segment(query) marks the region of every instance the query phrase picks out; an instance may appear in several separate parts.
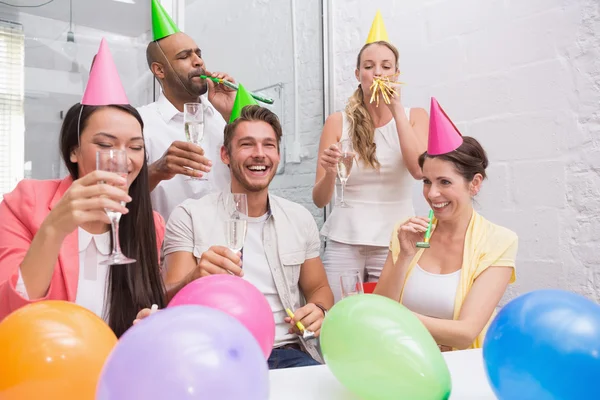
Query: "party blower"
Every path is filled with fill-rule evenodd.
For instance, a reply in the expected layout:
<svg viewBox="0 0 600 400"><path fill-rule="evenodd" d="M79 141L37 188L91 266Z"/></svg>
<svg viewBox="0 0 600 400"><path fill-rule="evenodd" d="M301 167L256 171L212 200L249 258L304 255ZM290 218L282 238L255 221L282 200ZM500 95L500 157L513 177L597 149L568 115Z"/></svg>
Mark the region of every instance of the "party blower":
<svg viewBox="0 0 600 400"><path fill-rule="evenodd" d="M303 338L306 339L311 339L315 337L315 336L314 332L306 330L306 329L303 324L299 321L296 324L296 325L302 334ZM288 308L286 308L286 312L289 317L293 319L294 315L292 311Z"/></svg>
<svg viewBox="0 0 600 400"><path fill-rule="evenodd" d="M424 236L424 241L416 243L416 247L421 248L429 248L430 244L429 243L431 234L432 222L434 214L433 215L433 210L430 210L429 215L429 224Z"/></svg>
<svg viewBox="0 0 600 400"><path fill-rule="evenodd" d="M216 83L221 84L235 90L238 90L238 85L228 81L221 78L211 77L204 75L200 75L201 80L202 79L209 79ZM274 100L270 98L264 97L254 93L250 93L251 96L255 99L264 103L269 104L273 104Z"/></svg>

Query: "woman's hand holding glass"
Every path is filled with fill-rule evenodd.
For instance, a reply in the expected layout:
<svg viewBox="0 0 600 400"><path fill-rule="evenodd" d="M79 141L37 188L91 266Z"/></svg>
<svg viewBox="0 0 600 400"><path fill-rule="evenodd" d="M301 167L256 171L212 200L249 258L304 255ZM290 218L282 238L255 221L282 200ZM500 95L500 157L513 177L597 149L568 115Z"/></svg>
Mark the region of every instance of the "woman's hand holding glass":
<svg viewBox="0 0 600 400"><path fill-rule="evenodd" d="M336 176L338 172L337 168L340 157L341 158L342 154L338 147L336 143L332 144L321 153L319 157L319 162L320 166L324 168L327 174L332 176Z"/></svg>
<svg viewBox="0 0 600 400"><path fill-rule="evenodd" d="M127 184L126 179L115 173L96 170L73 182L69 188L49 213L42 226L51 230L63 238L84 224L92 222L102 222L107 224L111 222L104 209L112 209L125 214L130 212L124 204L130 202L131 198L123 188Z"/></svg>
<svg viewBox="0 0 600 400"><path fill-rule="evenodd" d="M123 190L127 190L127 178L129 170L128 166L129 162L127 151L112 149L106 150L98 151L96 155L96 169L117 174L125 180L125 185L120 185ZM109 218L111 226L112 236L112 253L106 260L100 263L102 265L107 265L130 264L135 262L136 260L125 256L121 251L120 243L119 226L120 220L123 213L118 209L106 206L105 211ZM125 206L124 201L120 205Z"/></svg>

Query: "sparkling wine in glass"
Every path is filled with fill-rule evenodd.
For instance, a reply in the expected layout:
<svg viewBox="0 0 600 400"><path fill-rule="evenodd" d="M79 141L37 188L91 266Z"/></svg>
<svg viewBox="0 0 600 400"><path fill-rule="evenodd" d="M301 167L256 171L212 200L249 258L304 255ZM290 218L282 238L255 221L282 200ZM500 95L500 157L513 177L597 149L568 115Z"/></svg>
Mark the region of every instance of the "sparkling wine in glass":
<svg viewBox="0 0 600 400"><path fill-rule="evenodd" d="M245 193L227 193L224 200L226 212L228 216L225 222L225 228L227 247L236 253L242 251L246 237L247 227L248 210L247 197Z"/></svg>
<svg viewBox="0 0 600 400"><path fill-rule="evenodd" d="M184 125L186 140L190 143L201 146L204 136L204 118L203 109L201 103L184 103ZM200 178L189 177L185 180L207 180L206 175Z"/></svg>
<svg viewBox="0 0 600 400"><path fill-rule="evenodd" d="M344 201L344 189L351 172L354 160L354 152L353 145L351 139L345 139L337 143L337 146L341 153L341 157L338 161L337 167L338 177L341 183L341 197L339 207L343 208L347 208L352 207Z"/></svg>
<svg viewBox="0 0 600 400"><path fill-rule="evenodd" d="M126 150L116 150L112 149L98 151L96 155L96 169L109 172L115 173L127 179L128 171L128 156ZM136 260L125 256L121 251L119 236L119 224L122 213L111 209L104 209L111 222L112 240L112 252L108 259L102 262L101 265L115 265L130 264L136 262ZM120 203L125 207L125 202Z"/></svg>
<svg viewBox="0 0 600 400"><path fill-rule="evenodd" d="M247 231L247 219L230 219L226 221L226 235L227 247L235 253L239 252L243 249Z"/></svg>

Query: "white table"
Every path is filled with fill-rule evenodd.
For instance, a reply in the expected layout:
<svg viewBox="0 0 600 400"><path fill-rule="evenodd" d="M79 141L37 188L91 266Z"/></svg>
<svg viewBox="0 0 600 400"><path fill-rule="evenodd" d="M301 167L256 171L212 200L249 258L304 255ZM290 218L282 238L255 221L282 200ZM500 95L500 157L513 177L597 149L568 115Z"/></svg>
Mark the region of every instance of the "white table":
<svg viewBox="0 0 600 400"><path fill-rule="evenodd" d="M326 365L274 370L270 370L270 400L360 400L339 383ZM496 399L488 383L484 368L481 349L475 349L442 353L450 371L452 383L452 391L450 400L492 400Z"/></svg>

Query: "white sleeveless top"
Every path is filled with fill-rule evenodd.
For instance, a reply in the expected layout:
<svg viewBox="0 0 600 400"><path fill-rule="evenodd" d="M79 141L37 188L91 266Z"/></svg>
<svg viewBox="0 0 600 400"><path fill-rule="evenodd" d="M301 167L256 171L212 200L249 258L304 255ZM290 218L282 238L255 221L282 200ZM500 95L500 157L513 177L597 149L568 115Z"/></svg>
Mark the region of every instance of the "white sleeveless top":
<svg viewBox="0 0 600 400"><path fill-rule="evenodd" d="M423 315L436 318L452 320L453 318L455 299L460 277L461 270L460 269L452 273L446 274L436 274L425 271L420 266L416 265L407 280L404 287L402 304L410 310Z"/></svg>
<svg viewBox="0 0 600 400"><path fill-rule="evenodd" d="M331 240L347 244L366 245L388 247L395 222L404 220L414 215L414 209L412 199L412 188L415 181L404 163L394 118L385 126L375 129L374 141L376 145L376 156L380 164L380 170L365 165L361 160L355 160L344 191L344 201L349 204L351 208L334 207L322 229L321 234ZM349 137L349 120L343 111L342 140ZM410 117L410 108L405 108L406 116Z"/></svg>

